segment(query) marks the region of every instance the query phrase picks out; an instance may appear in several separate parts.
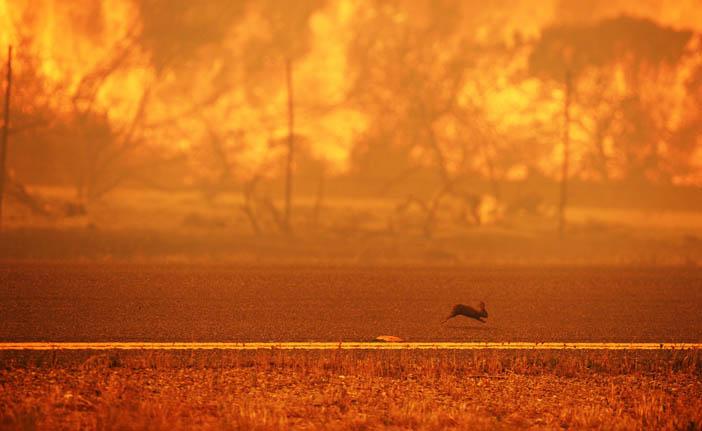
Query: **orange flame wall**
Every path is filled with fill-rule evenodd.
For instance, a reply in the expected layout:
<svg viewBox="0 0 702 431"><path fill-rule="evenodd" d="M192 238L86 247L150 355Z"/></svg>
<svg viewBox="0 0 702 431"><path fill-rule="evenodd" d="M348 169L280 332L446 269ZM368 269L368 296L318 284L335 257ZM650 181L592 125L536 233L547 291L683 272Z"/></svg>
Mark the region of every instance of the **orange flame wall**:
<svg viewBox="0 0 702 431"><path fill-rule="evenodd" d="M270 85L254 104L244 88L221 85L222 94L213 96L220 88L214 81L223 66L218 58L188 65L186 72L161 70L150 61L149 53L138 43L125 46L125 40L142 29L138 0L0 0L0 43L16 45L19 55L30 56L38 62L38 71L51 84L62 89L51 102L56 109L68 111L74 108L76 92L86 83L86 78L113 65L115 53L123 51L125 57L108 77L96 88L95 109L104 112L116 129L127 128L139 110L144 109L145 136L154 143L186 151L211 136L213 127L221 137L245 132L248 145L241 153L244 165L270 157L271 142L282 139L286 133L286 92L284 84L284 61L267 58ZM334 170L342 171L348 167L349 155L355 139L364 132L369 122L368 114L358 107L342 103L350 85L347 51L353 20L360 9L371 4L354 0L333 0L320 7L308 19L309 47L294 65L295 96L298 107L295 131L309 142L313 154L328 161ZM549 23L596 19L623 13L650 18L662 24L702 31L702 8L698 0L658 1L621 1L613 0L589 2L548 0L537 5L532 1L508 2L486 14L485 25L470 28L474 39L481 42L493 40L511 43L516 32L527 38L537 37L541 29ZM534 113L534 100L543 90L537 82L526 80L515 86L499 75L500 82L484 94L486 115L495 122L497 130L527 124ZM222 35L221 46L236 45L238 41L265 30L261 19L250 13ZM407 1L408 18L420 22L432 14L436 6L433 2ZM545 172L556 176L561 153L556 142L540 163ZM538 105L538 115L546 119L557 115L562 97L557 89L551 103ZM193 103L214 97L201 114L193 115ZM506 175L518 178L524 174L523 167L517 165ZM476 90L467 84L464 94L471 95ZM573 140L587 138L575 130ZM454 133L448 124L440 133ZM696 155L702 168L702 151ZM17 73L22 73L22 63L17 63Z"/></svg>

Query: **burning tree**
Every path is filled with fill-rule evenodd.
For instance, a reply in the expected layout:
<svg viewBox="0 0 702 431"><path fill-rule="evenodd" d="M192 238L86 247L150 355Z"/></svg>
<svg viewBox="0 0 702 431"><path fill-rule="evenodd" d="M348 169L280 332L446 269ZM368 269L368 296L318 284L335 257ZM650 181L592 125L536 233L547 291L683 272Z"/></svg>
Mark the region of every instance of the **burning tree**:
<svg viewBox="0 0 702 431"><path fill-rule="evenodd" d="M140 4L144 25L141 38L157 70L165 70L176 76L165 88L184 97L188 94L205 94L186 109L169 115L179 122L180 139L189 143L202 175L201 182L211 197L219 190L241 185L244 199L243 210L255 231L260 231L261 222L253 219L261 213L251 206L264 205L272 215L280 229L289 233L292 228L292 204L296 133L295 129L296 105L294 94L294 65L308 50L310 16L324 5L324 1L309 1L288 5L276 1L254 2L214 2L205 7L188 2L152 2ZM280 150L279 142L282 129L286 135L283 167L284 177L284 203L282 214L270 197L259 197L261 180L276 171L273 158ZM170 29L175 21L182 31L172 36ZM279 102L284 93L284 110Z"/></svg>
<svg viewBox="0 0 702 431"><path fill-rule="evenodd" d="M425 236L432 236L437 228L440 214L450 207L455 207L457 220L464 225L482 224L481 205L483 197L466 186L472 178L489 177L493 198L500 199L496 149L507 141L496 129L486 114L480 89L496 85L487 81L495 76L485 70L498 70L505 59L513 55L509 47L498 41L480 42L466 21L470 17L477 22L484 16L473 17L474 10L462 2L443 2L438 9L432 2L417 1L408 6L375 2L359 14L355 22L356 32L348 55L355 65L354 84L350 91L352 101L374 120L361 143L363 147L355 154L356 160L362 161L364 151L370 154L381 149L394 155L395 161L404 161L405 167L399 166L392 184L397 186L425 168L431 169L435 175L427 181L435 185L427 197L412 192L398 207L399 213L415 207L422 215L421 229ZM385 166L393 161L377 160Z"/></svg>
<svg viewBox="0 0 702 431"><path fill-rule="evenodd" d="M656 111L661 99L646 100L646 83L664 76L667 68L675 67L685 55L685 49L692 36L691 32L664 28L648 20L632 18L624 16L586 25L560 25L545 29L534 47L529 60L530 73L554 81L563 87L563 148L559 210L559 232L563 233L568 192L567 187L571 161L572 107L578 101L581 109L587 112L588 108L581 95L589 82L595 95L590 97L589 105L598 107L589 112L594 116L592 123L597 164L603 176L609 178L609 159L617 158L623 177L638 178L660 172L661 142L664 138L665 122ZM608 137L615 147L608 151L604 144ZM658 82L657 89L665 88Z"/></svg>
<svg viewBox="0 0 702 431"><path fill-rule="evenodd" d="M13 155L16 166L38 178L38 182L73 185L79 200L89 202L99 198L124 182L134 180L153 171L154 165L163 161L163 152L156 153L148 144L143 127L149 99L150 83L147 75L139 72L145 67L136 39L137 31L135 26L123 25L117 30L107 25L100 8L87 10L88 18L57 7L56 17L46 17L27 7L18 18L26 27L21 27L17 37L20 42L17 49L18 69L16 84L17 153ZM30 31L44 19L53 19L63 24L75 26L73 38L66 38L65 46L57 42L47 47L41 35ZM85 28L81 27L84 18L92 23Z"/></svg>

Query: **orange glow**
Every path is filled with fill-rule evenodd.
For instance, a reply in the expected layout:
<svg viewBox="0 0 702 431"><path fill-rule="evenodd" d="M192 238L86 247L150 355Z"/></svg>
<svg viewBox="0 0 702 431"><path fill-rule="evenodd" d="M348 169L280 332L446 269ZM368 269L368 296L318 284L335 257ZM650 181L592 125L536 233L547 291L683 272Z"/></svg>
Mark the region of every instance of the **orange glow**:
<svg viewBox="0 0 702 431"><path fill-rule="evenodd" d="M0 20L5 30L0 36L2 43L19 43L18 27L32 36L30 46L23 47L39 59L40 71L49 81L64 86L70 95L82 78L107 61L129 33L139 30L139 13L132 2L115 0L98 2L86 1L81 5L54 0L42 0L39 8L35 2L5 0L0 3ZM311 15L309 21L311 43L309 49L296 66L294 79L301 108L298 130L313 142L313 152L339 170L345 169L354 138L367 127L365 113L346 106L321 114L311 107L324 104L333 105L342 100L349 87L349 70L345 53L351 36L350 20L359 4L351 0L337 0ZM191 102L205 96L211 89L206 85L218 68L216 63L202 63L189 73L190 82L155 71L138 47L129 48L129 60L99 88L96 102L115 124L124 124L130 121L147 87L155 87L154 93L163 97L149 97L147 117L152 122L187 111ZM488 117L495 120L497 129L507 133L535 121L549 121L560 108L557 97L534 108L541 84L534 79L515 84L507 81L507 76L497 75L495 83L484 96L484 108ZM247 105L237 90L228 91L221 101L207 111L213 123L255 123L256 116L285 119L285 90L281 84L267 96L264 105L253 108ZM658 8L637 3L616 2L599 13L600 17L626 13L658 19L661 24L673 24L679 27L699 27L702 17L699 6L692 0ZM499 27L498 38L508 42L516 31L526 37L537 37L541 27L560 18L557 2L547 2L535 8L532 3L516 4ZM285 136L285 121L279 121L277 125L249 133L255 159L263 157L268 140ZM263 29L254 17L255 11L244 24L252 27L231 29L220 43L233 46L245 30L254 35ZM185 151L205 133L196 122L188 122L189 138L176 140L175 145ZM488 16L488 20L475 30L476 41L489 42L494 32L490 20L497 16ZM556 148L541 165L546 171L556 171L560 151ZM168 98L169 87L187 85L187 97ZM427 18L432 14L420 8L406 10L412 18ZM683 91L678 80L674 88L680 97ZM617 87L623 87L621 73L617 73ZM66 109L68 100L54 102ZM22 19L31 16L29 29ZM680 114L674 114L670 121L679 121ZM574 139L587 139L576 132ZM470 95L470 81L465 87ZM675 110L682 112L680 104Z"/></svg>
<svg viewBox="0 0 702 431"><path fill-rule="evenodd" d="M213 134L220 137L237 168L234 176L244 180L260 170L272 177L280 174L277 161L284 154L280 143L287 139L287 89L285 83L285 57L292 54L296 133L311 157L323 161L331 174L344 174L352 170L352 155L363 138L375 134L384 116L390 121L407 121L416 107L439 89L419 89L410 79L433 80L432 85L442 82L441 74L457 60L465 61L467 70L455 95L455 111L429 120L450 173L468 169L490 175L484 157L495 158L501 178L517 180L535 168L554 180L559 177L563 158L562 134L563 86L527 74L530 52L545 28L554 25L588 23L622 15L653 19L657 25L702 31L702 8L693 0L663 6L626 1L607 2L588 11L553 0L545 0L536 8L533 2L515 2L508 11L466 3L455 11L456 19L430 2L415 1L393 6L352 0L336 0L314 5L288 36L276 33L275 9L254 2L223 8L221 14L231 14L231 24L221 27L213 39L177 48L168 56L145 42L145 15L140 1L114 0L84 0L80 2L5 0L0 1L0 43L17 45L19 54L37 62L37 74L54 90L49 104L63 116L84 108L106 117L114 133L131 134L138 119L138 137L153 146L185 154L207 147ZM586 179L600 178L593 167L593 143L605 112L593 105L599 95L620 101L636 92L644 105L661 107L652 114L660 130L681 129L700 113L686 86L701 63L698 34L687 48L689 53L676 68L651 69L651 74L633 78L624 57L594 73L585 71L579 81L573 113L578 120L572 127L571 176ZM388 49L403 38L402 31L437 38L426 57L414 56L411 42L390 66L356 63L349 53L363 32L377 30L363 27L387 14L392 17L392 28L379 26L376 49ZM619 137L607 135L598 144L609 165L609 179L625 178L629 172L620 166ZM656 147L663 157L689 157L695 172L671 173L675 183L697 183L700 151L687 150L687 156L676 155L666 137ZM437 161L425 143L407 152L426 167ZM374 82L365 82L358 77L365 73L373 81L378 67L406 68L394 78L389 75ZM404 136L401 122L394 125L399 145L413 146L411 136ZM374 85L376 107L354 85ZM530 154L530 161L509 160L504 155L515 149ZM165 45L180 32L173 28L173 35L156 33L155 43ZM404 87L384 88L392 80L408 79ZM598 88L599 73L607 73L608 86ZM475 132L488 144L464 141ZM473 125L461 124L478 113L482 118ZM469 148L481 156L466 160L465 150ZM404 110L405 120L392 117L396 109ZM641 87L648 79L658 79L659 84ZM412 72L427 65L426 76ZM630 133L615 124L610 131ZM19 62L15 68L21 74L24 64Z"/></svg>

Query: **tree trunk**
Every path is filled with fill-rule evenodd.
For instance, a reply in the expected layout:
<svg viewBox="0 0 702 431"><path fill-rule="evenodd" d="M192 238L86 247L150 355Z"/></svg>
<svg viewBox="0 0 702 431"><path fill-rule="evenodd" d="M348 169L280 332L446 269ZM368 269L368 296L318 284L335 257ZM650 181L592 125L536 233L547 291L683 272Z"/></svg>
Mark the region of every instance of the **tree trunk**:
<svg viewBox="0 0 702 431"><path fill-rule="evenodd" d="M286 61L286 73L288 104L288 150L286 166L285 191L285 200L284 217L285 229L291 232L291 211L292 189L292 182L294 155L294 109L293 94L292 71L292 61L288 58Z"/></svg>
<svg viewBox="0 0 702 431"><path fill-rule="evenodd" d="M325 171L326 170L322 169L320 175L314 207L313 214L313 226L316 230L319 225L320 214L322 210L323 203L324 197L325 175Z"/></svg>
<svg viewBox="0 0 702 431"><path fill-rule="evenodd" d="M566 71L565 80L564 115L563 146L563 158L561 178L558 223L559 235L563 238L565 227L565 211L567 203L568 185L570 134L570 109L572 94L572 80L570 71Z"/></svg>
<svg viewBox="0 0 702 431"><path fill-rule="evenodd" d="M2 137L0 152L0 230L2 226L2 207L6 175L5 169L8 140L10 113L10 103L12 79L12 46L8 47L7 69L4 110Z"/></svg>
<svg viewBox="0 0 702 431"><path fill-rule="evenodd" d="M496 173L495 167L492 159L489 153L488 142L486 136L481 138L481 147L485 161L486 166L488 170L488 175L492 190L493 195L496 201L500 201L501 196L499 184Z"/></svg>

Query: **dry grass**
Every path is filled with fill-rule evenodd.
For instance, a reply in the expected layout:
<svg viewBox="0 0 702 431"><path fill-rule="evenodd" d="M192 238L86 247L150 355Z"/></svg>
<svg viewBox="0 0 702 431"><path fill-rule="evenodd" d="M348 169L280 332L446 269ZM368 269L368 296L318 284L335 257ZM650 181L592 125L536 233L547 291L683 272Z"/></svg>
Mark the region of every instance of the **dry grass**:
<svg viewBox="0 0 702 431"><path fill-rule="evenodd" d="M508 352L486 351L467 352L451 351L258 351L254 352L194 351L190 352L7 352L0 354L0 427L8 429L283 429L290 428L323 429L372 429L376 428L415 429L597 428L606 429L699 429L702 419L702 355L699 351L657 352L552 351Z"/></svg>

